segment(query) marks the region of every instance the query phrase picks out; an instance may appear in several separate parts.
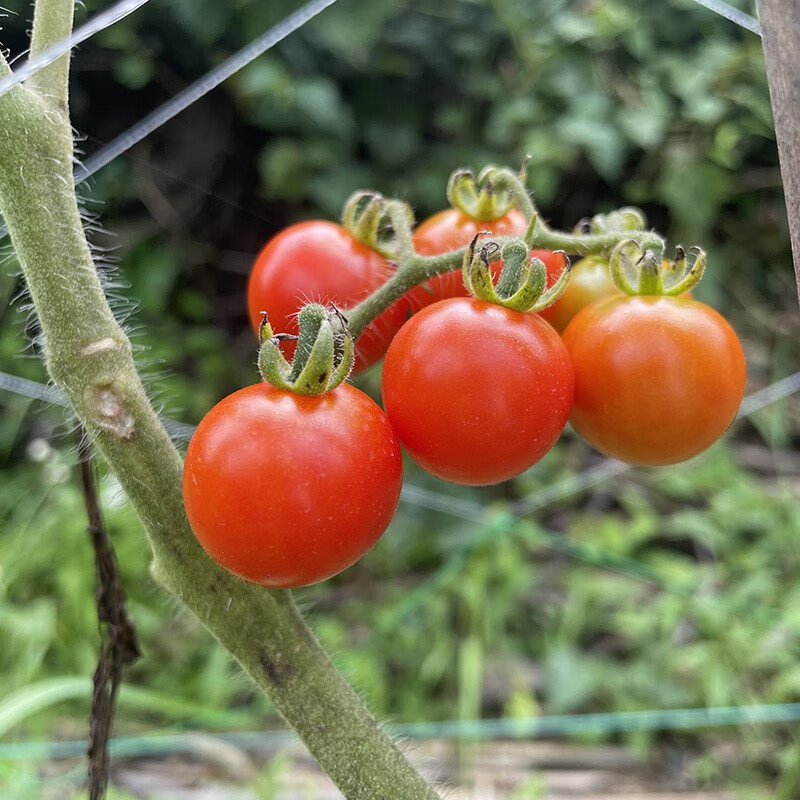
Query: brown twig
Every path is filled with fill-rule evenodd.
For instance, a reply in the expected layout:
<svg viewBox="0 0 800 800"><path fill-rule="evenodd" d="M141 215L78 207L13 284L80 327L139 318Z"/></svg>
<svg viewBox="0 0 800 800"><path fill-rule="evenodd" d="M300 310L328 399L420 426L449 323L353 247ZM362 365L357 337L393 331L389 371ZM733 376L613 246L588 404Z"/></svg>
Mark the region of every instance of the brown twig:
<svg viewBox="0 0 800 800"><path fill-rule="evenodd" d="M93 687L89 725L88 762L89 800L102 800L106 794L109 776L109 740L114 720L117 696L124 666L135 661L141 655L135 629L127 613L125 596L114 548L103 521L91 459L91 447L83 427L79 424L76 430L78 442L78 467L88 519L88 533L94 551L97 582L95 592L98 618L102 640L97 667L93 676Z"/></svg>

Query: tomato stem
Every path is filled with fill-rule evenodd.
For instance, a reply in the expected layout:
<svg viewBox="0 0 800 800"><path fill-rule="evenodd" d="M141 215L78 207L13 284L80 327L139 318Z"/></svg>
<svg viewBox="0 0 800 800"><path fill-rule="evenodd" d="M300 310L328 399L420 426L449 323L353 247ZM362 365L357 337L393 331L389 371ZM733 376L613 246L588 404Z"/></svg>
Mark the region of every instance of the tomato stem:
<svg viewBox="0 0 800 800"><path fill-rule="evenodd" d="M46 2L39 0L35 6L34 22L31 36L30 59L40 55L54 43L61 42L69 37L72 29L75 3L64 0L50 0ZM25 84L61 115L68 115L69 55L60 58L32 75Z"/></svg>

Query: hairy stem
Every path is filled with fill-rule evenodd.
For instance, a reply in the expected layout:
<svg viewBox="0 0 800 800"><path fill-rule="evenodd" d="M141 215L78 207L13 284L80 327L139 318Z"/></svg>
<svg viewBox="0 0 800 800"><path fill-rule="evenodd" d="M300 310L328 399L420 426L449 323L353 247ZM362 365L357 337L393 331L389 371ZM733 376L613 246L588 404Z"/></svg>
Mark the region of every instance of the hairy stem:
<svg viewBox="0 0 800 800"><path fill-rule="evenodd" d="M568 253L581 256L610 252L622 239L631 239L637 242L644 251L651 248L663 249L664 241L659 235L651 232L627 232L621 233L585 235L581 234L570 234L551 229L541 224L537 224L533 243L536 248L555 250L563 250Z"/></svg>
<svg viewBox="0 0 800 800"><path fill-rule="evenodd" d="M145 526L154 556L153 573L158 581L190 608L253 677L349 800L434 800L437 796L396 749L333 666L299 614L288 591L271 591L239 580L209 560L188 526L181 498L182 461L149 402L134 363L128 338L115 320L107 302L81 224L72 175L72 138L67 114L52 114L52 104L30 86L20 86L0 97L0 205L38 313L48 369L125 490ZM54 21L52 26L40 22L37 48L46 49L63 30L64 0L38 0L37 19ZM52 98L56 80L52 72L42 88Z"/></svg>
<svg viewBox="0 0 800 800"><path fill-rule="evenodd" d="M346 311L348 326L355 339L364 331L368 324L407 292L434 276L461 268L466 247L441 256L427 257L414 255L402 261L392 278L356 306Z"/></svg>
<svg viewBox="0 0 800 800"><path fill-rule="evenodd" d="M74 14L75 0L39 0L35 7L30 53L31 58L38 56L53 45L68 38L71 33ZM69 53L40 70L28 79L28 85L65 115L68 111Z"/></svg>

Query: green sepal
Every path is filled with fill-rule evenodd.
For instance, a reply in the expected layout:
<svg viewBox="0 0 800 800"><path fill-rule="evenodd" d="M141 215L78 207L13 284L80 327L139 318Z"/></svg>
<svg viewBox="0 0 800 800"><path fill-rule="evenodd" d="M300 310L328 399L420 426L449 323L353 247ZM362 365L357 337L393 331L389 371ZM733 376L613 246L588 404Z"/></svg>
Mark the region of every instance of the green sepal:
<svg viewBox="0 0 800 800"><path fill-rule="evenodd" d="M471 218L482 221L490 221L501 217L508 213L515 203L513 195L504 188L495 184L493 177L500 171L496 166L488 165L476 177L471 169L463 168L455 170L449 178L447 188L447 197L449 204Z"/></svg>
<svg viewBox="0 0 800 800"><path fill-rule="evenodd" d="M342 217L342 224L355 239L365 246L376 251L389 260L396 260L413 255L413 248L411 244L411 233L415 222L413 211L408 203L395 199L388 200L375 191L357 191L349 197L343 208Z"/></svg>
<svg viewBox="0 0 800 800"><path fill-rule="evenodd" d="M359 190L352 194L345 203L342 214L342 224L355 239L366 246L372 248L378 242L380 225L384 214L384 198L380 193L367 190Z"/></svg>
<svg viewBox="0 0 800 800"><path fill-rule="evenodd" d="M609 262L609 271L614 282L618 288L629 295L666 296L678 296L690 290L701 280L707 261L705 252L698 247L694 247L689 251L695 256L690 264L681 245L676 248L676 258L671 261L664 259L652 250L643 250L633 239L627 239L618 243L612 252Z"/></svg>
<svg viewBox="0 0 800 800"><path fill-rule="evenodd" d="M605 214L597 214L592 217L581 220L574 228L574 233L580 235L596 235L642 231L647 229L647 221L643 212L634 206L620 208Z"/></svg>
<svg viewBox="0 0 800 800"><path fill-rule="evenodd" d="M676 246L676 260L666 261L668 267L663 271L666 279L664 294L670 296L677 296L691 290L701 279L707 264L707 255L702 249L696 246L692 247L689 252L694 255L693 261L689 264L684 247Z"/></svg>
<svg viewBox="0 0 800 800"><path fill-rule="evenodd" d="M345 317L333 304L327 307L317 304L308 304L301 309L298 316L300 332L298 337L281 334L275 335L265 315L259 331L261 343L258 360L258 367L263 379L277 388L303 395L314 396L330 391L343 382L351 372L354 363L355 351L353 338L348 329ZM280 350L280 343L288 338L297 338L297 345L294 357L290 363Z"/></svg>
<svg viewBox="0 0 800 800"><path fill-rule="evenodd" d="M464 257L462 272L466 288L474 297L520 312L538 311L556 301L567 285L570 269L568 261L562 274L554 286L546 290L547 272L544 264L539 258L531 258L529 248L523 238L506 239L502 247L494 240L487 240L477 249L479 234L472 241ZM495 285L490 264L501 258L504 264Z"/></svg>

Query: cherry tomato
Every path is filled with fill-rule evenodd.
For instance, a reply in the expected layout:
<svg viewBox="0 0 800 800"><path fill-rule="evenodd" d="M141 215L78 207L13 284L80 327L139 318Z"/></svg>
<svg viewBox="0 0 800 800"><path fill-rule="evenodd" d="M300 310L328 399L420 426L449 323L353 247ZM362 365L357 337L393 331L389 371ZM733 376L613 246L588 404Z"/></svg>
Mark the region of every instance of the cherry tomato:
<svg viewBox="0 0 800 800"><path fill-rule="evenodd" d="M571 421L576 431L598 450L632 464L661 465L684 461L705 449L723 434L735 417L745 390L746 365L742 347L733 329L719 313L699 302L683 297L622 296L603 299L586 307L569 323L563 337L575 367L576 391Z"/></svg>
<svg viewBox="0 0 800 800"><path fill-rule="evenodd" d="M183 477L183 497L191 529L210 556L222 566L246 580L273 587L297 587L321 581L352 565L373 546L390 522L398 502L402 478L402 464L398 441L384 413L368 396L346 383L319 397L301 396L261 383L240 390L220 401L202 420L188 446Z"/></svg>
<svg viewBox="0 0 800 800"><path fill-rule="evenodd" d="M344 309L352 307L377 289L393 275L394 270L379 254L358 242L344 227L329 221L308 221L289 226L271 239L258 255L251 273L248 288L248 309L252 327L257 333L261 320L261 312L266 311L275 332L298 334L296 312L307 302L335 303ZM418 289L395 303L373 321L359 337L356 349L355 372L361 371L381 359L394 335L421 301L416 298L425 293ZM282 342L285 355L291 357L295 346L292 341Z"/></svg>
<svg viewBox="0 0 800 800"><path fill-rule="evenodd" d="M419 465L440 478L465 485L482 485L500 482L516 475L533 465L552 447L566 424L573 398L574 375L566 348L553 328L536 314L525 314L472 298L453 298L430 305L410 319L391 343L383 366L382 389L385 410L404 448Z"/></svg>
<svg viewBox="0 0 800 800"><path fill-rule="evenodd" d="M440 212L422 222L416 229L413 237L415 248L420 255L437 255L467 246L479 231L486 231L495 236L523 236L527 227L524 215L516 209L512 209L506 214L494 220L480 221L456 209L451 208ZM443 299L468 296L460 270L456 270L431 278L424 286L427 291L427 305ZM545 250L532 250L531 255L540 258L544 263L553 282L561 272L565 264L564 256ZM492 270L496 279L502 267L502 260L492 263ZM415 299L425 301L424 295L417 295Z"/></svg>

